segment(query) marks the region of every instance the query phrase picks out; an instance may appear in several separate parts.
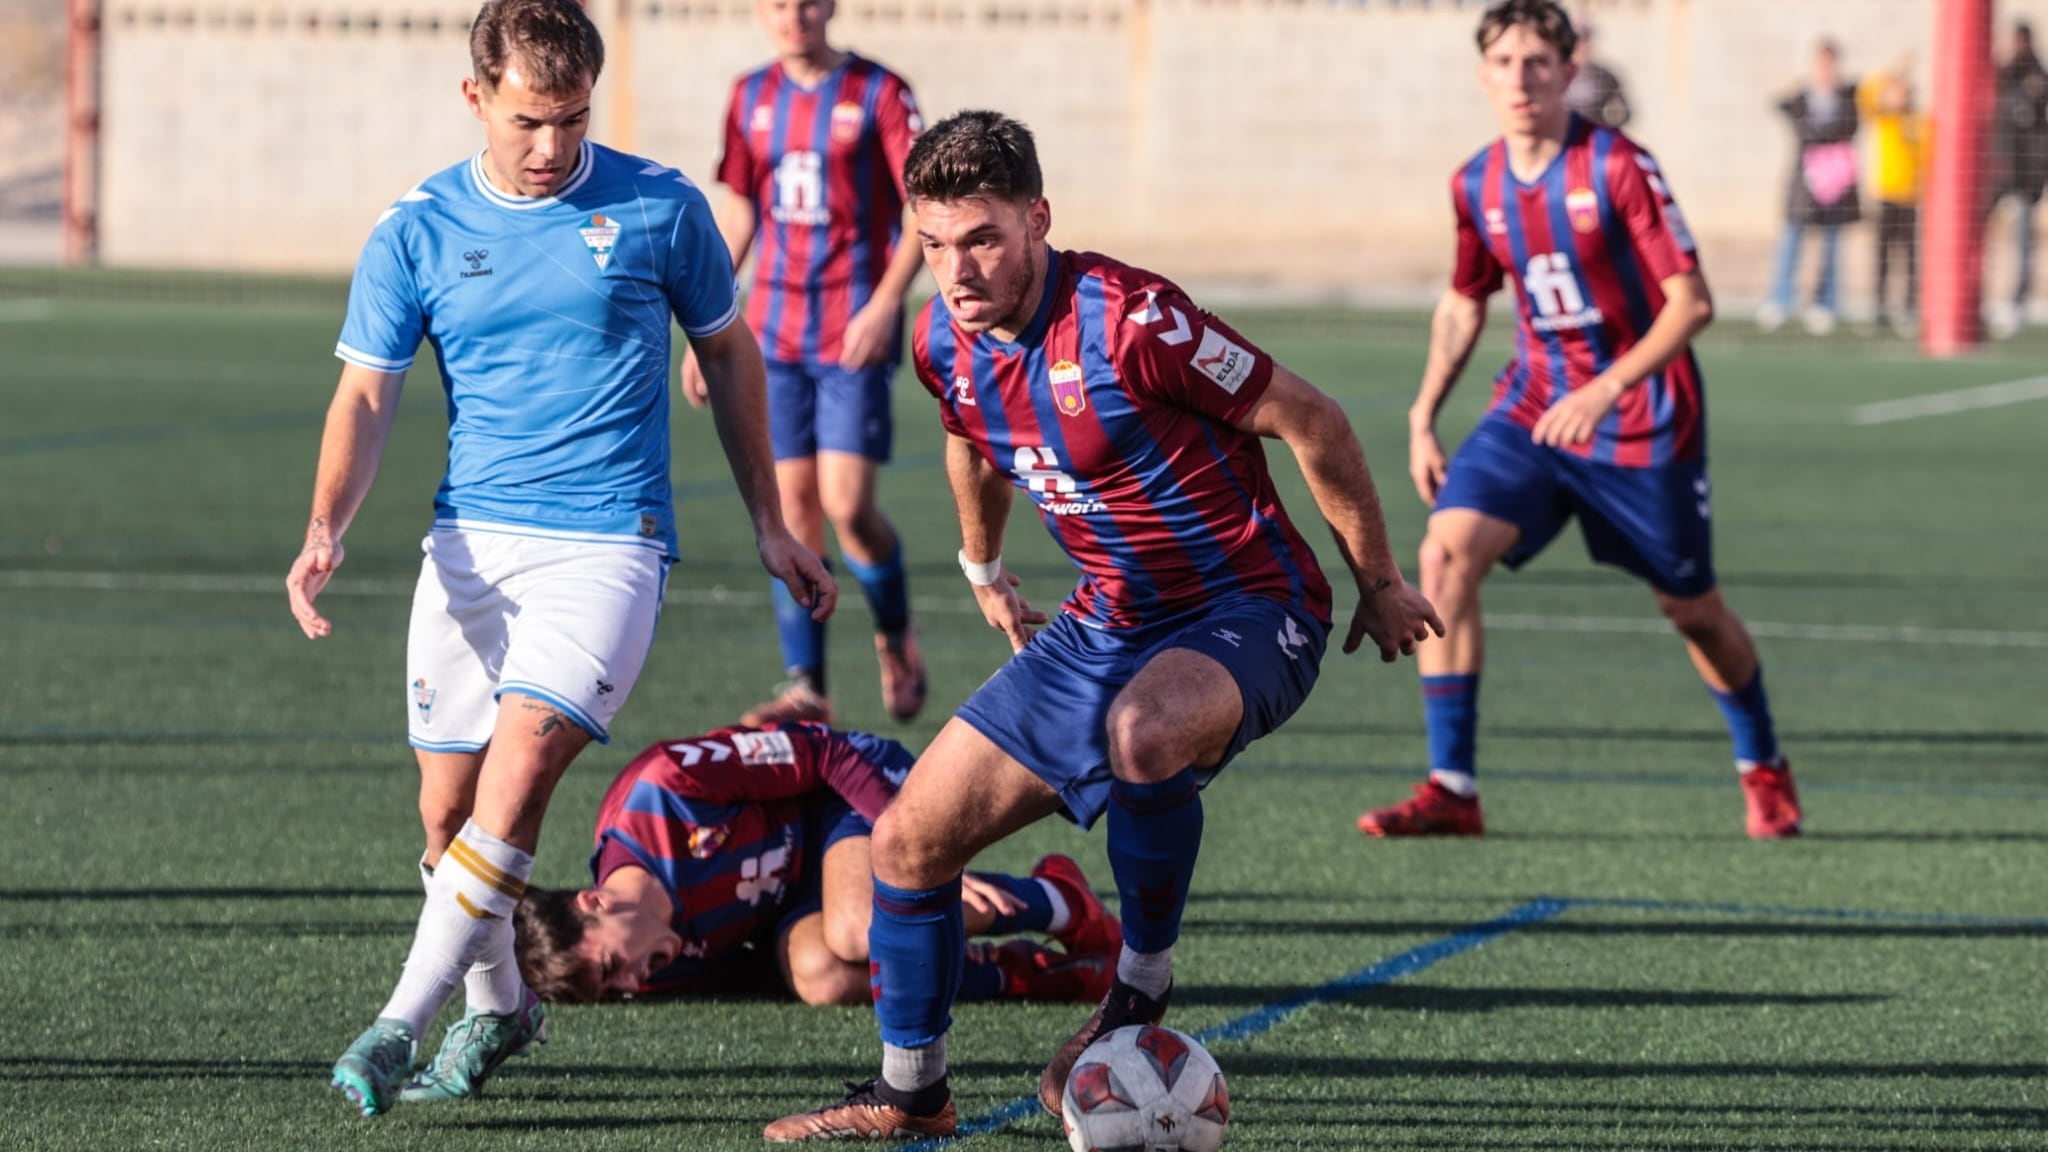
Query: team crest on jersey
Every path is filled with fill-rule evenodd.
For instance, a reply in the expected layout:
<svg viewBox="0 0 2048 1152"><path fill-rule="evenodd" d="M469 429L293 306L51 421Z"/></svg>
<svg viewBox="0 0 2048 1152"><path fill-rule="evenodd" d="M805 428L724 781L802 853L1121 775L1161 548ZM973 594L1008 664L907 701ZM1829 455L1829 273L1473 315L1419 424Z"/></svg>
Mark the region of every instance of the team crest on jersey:
<svg viewBox="0 0 2048 1152"><path fill-rule="evenodd" d="M834 139L843 143L849 143L859 139L864 122L864 112L861 105L853 102L841 102L833 107L831 114L831 134Z"/></svg>
<svg viewBox="0 0 2048 1152"><path fill-rule="evenodd" d="M415 703L423 725L431 723L431 711L437 695L437 690L429 687L423 677L415 680L412 686Z"/></svg>
<svg viewBox="0 0 2048 1152"><path fill-rule="evenodd" d="M1504 211L1499 208L1487 208L1484 213L1487 232L1492 235L1504 235L1507 231Z"/></svg>
<svg viewBox="0 0 2048 1152"><path fill-rule="evenodd" d="M1567 193L1565 201L1567 215L1574 230L1581 233L1591 233L1599 228L1599 204L1597 194L1589 188L1576 188Z"/></svg>
<svg viewBox="0 0 2048 1152"><path fill-rule="evenodd" d="M1076 417L1086 410L1086 398L1082 371L1078 365L1070 361L1061 360L1053 364L1049 371L1049 379L1056 409L1065 417Z"/></svg>
<svg viewBox="0 0 2048 1152"><path fill-rule="evenodd" d="M757 133L770 131L773 127L774 113L772 105L766 104L756 105L752 111L750 119L750 130Z"/></svg>
<svg viewBox="0 0 2048 1152"><path fill-rule="evenodd" d="M722 848L730 838L730 829L722 824L713 826L694 826L690 829L687 846L689 854L692 858L701 860L710 858Z"/></svg>
<svg viewBox="0 0 2048 1152"><path fill-rule="evenodd" d="M595 214L579 230L582 240L590 251L600 271L607 269L621 228L616 220L601 214Z"/></svg>

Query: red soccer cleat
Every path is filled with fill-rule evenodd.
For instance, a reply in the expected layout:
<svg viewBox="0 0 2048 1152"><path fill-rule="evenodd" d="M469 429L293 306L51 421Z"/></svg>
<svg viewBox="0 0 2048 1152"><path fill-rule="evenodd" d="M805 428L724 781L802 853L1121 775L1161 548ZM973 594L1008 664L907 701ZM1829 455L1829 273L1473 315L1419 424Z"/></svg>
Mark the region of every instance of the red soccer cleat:
<svg viewBox="0 0 2048 1152"><path fill-rule="evenodd" d="M894 635L876 634L875 641L883 700L890 715L900 723L915 719L925 703L928 687L928 678L914 630L907 626L902 632Z"/></svg>
<svg viewBox="0 0 2048 1152"><path fill-rule="evenodd" d="M1054 937L1073 956L1104 956L1114 960L1121 951L1122 935L1119 920L1109 913L1093 892L1086 878L1075 861L1065 855L1053 854L1040 859L1031 872L1032 878L1048 881L1057 887L1067 903L1070 914L1068 927ZM1099 993L1089 999L1099 999Z"/></svg>
<svg viewBox="0 0 2048 1152"><path fill-rule="evenodd" d="M1359 831L1374 837L1460 836L1479 836L1484 834L1484 823L1478 796L1462 797L1431 780L1413 787L1413 797L1397 805L1365 812L1358 819Z"/></svg>
<svg viewBox="0 0 2048 1152"><path fill-rule="evenodd" d="M1091 955L1077 956L1024 939L1013 939L999 946L969 945L987 949L985 955L995 963L1003 976L1003 998L1012 999L1097 1003L1107 994L1115 975L1115 958L1107 956Z"/></svg>
<svg viewBox="0 0 2048 1152"><path fill-rule="evenodd" d="M1771 839L1798 836L1802 831L1802 813L1788 761L1781 761L1777 767L1759 766L1740 776L1747 807L1746 833L1752 838Z"/></svg>

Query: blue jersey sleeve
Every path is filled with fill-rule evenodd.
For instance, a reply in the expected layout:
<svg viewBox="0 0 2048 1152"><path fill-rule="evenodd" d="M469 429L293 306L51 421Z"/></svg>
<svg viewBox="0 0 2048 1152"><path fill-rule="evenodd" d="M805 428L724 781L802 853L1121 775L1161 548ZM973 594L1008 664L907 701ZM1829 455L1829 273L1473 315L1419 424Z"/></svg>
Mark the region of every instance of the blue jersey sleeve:
<svg viewBox="0 0 2048 1152"><path fill-rule="evenodd" d="M413 260L404 243L402 222L394 210L381 219L367 240L353 276L344 323L335 353L342 360L381 372L402 372L412 364L423 334L424 318Z"/></svg>
<svg viewBox="0 0 2048 1152"><path fill-rule="evenodd" d="M730 253L714 221L708 201L694 185L678 175L686 187L671 242L666 290L673 312L685 333L694 338L720 332L737 318L737 290Z"/></svg>

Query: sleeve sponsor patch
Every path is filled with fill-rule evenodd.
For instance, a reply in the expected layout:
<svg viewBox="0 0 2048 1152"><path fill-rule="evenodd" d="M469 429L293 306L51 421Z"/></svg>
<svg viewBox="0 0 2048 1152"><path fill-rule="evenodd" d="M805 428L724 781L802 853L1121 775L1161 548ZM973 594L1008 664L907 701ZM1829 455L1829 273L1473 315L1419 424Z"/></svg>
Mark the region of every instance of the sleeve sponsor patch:
<svg viewBox="0 0 2048 1152"><path fill-rule="evenodd" d="M1198 348L1192 361L1194 367L1228 393L1234 395L1251 374L1255 359L1250 352L1223 335L1212 327L1205 327Z"/></svg>
<svg viewBox="0 0 2048 1152"><path fill-rule="evenodd" d="M742 763L748 765L795 763L795 750L787 733L777 731L734 733L731 737L732 744L738 752Z"/></svg>

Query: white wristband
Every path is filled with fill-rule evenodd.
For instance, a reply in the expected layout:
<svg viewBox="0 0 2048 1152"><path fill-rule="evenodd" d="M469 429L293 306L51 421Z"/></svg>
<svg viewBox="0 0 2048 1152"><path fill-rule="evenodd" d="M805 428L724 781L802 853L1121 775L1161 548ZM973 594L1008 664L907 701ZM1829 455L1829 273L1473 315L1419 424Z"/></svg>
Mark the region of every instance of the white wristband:
<svg viewBox="0 0 2048 1152"><path fill-rule="evenodd" d="M985 563L979 563L969 559L963 548L958 554L959 564L965 576L971 584L984 587L996 584L1000 577L1002 568L1002 560L1000 554L992 560Z"/></svg>

